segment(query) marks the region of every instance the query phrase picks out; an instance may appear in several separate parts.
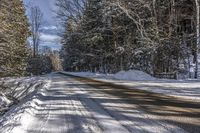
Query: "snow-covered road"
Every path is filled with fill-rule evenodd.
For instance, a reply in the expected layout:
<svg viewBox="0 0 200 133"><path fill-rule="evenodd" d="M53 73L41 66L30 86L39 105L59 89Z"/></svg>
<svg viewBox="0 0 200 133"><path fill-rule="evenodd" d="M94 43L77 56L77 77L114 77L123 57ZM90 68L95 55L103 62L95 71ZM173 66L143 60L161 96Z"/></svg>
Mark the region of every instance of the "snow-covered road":
<svg viewBox="0 0 200 133"><path fill-rule="evenodd" d="M168 133L200 132L200 107L198 103L192 103L173 99L167 103L170 97L160 96L139 91L130 90L116 88L115 91L112 87L105 84L96 82L79 79L75 79L67 76L56 74L52 74L47 77L49 81L42 89L22 101L17 107L6 113L0 124L1 124L0 133L27 133L42 133L40 132L49 133L104 133L127 133L131 132L136 133Z"/></svg>

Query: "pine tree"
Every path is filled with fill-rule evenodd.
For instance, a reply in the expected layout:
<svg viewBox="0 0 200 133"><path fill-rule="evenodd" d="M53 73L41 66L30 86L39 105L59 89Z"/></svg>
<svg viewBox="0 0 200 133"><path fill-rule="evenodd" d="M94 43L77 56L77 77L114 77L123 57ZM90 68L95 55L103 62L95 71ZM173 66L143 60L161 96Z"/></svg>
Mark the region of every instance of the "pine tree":
<svg viewBox="0 0 200 133"><path fill-rule="evenodd" d="M88 68L87 69L91 71L95 71L95 69L99 69L96 67L99 67L99 63L101 62L101 58L103 55L103 48L106 43L102 43L106 41L104 37L103 32L104 25L102 19L103 16L102 11L102 0L89 0L85 11L84 14L83 18L81 22L81 29L83 33L83 44L82 44L85 50L83 54L83 56Z"/></svg>
<svg viewBox="0 0 200 133"><path fill-rule="evenodd" d="M25 9L22 1L20 0L11 0L9 1L5 0L1 0L0 7L0 54L1 52L0 59L0 72L1 76L23 75L25 71L27 54L27 45L26 45L29 34L28 23L27 18L25 15Z"/></svg>

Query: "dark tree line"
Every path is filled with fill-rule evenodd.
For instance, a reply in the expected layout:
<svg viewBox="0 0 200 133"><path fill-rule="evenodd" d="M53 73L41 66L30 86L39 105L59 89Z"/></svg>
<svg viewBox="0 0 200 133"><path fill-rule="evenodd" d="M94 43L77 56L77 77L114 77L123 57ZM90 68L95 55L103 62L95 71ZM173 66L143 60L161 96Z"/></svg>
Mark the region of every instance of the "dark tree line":
<svg viewBox="0 0 200 133"><path fill-rule="evenodd" d="M74 1L66 0L57 0L57 6L59 7L58 16L62 21L65 27L65 33L63 37L63 44L62 55L64 60L63 64L65 69L71 71L91 71L108 72L113 73L121 70L136 69L142 70L152 74L161 73L172 73L177 72L192 76L192 73L196 78L198 74L199 20L199 0L78 0ZM65 2L69 4L61 4ZM72 12L77 10L80 12Z"/></svg>

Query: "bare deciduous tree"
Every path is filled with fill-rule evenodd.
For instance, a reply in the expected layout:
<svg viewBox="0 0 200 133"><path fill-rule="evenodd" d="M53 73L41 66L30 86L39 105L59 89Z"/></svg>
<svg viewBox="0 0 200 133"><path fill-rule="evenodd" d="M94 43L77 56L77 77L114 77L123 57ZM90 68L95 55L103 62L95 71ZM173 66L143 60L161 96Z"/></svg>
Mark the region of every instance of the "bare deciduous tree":
<svg viewBox="0 0 200 133"><path fill-rule="evenodd" d="M58 10L56 12L57 16L65 26L66 22L66 21L70 16L70 18L74 20L72 21L78 22L81 18L83 15L84 10L86 6L87 0L57 0L56 5L58 8Z"/></svg>
<svg viewBox="0 0 200 133"><path fill-rule="evenodd" d="M39 7L35 6L33 7L31 7L31 16L30 14L31 19L30 17L31 23L32 36L33 48L33 56L35 57L38 53L39 42L40 36L40 30L42 23L42 19L43 15Z"/></svg>

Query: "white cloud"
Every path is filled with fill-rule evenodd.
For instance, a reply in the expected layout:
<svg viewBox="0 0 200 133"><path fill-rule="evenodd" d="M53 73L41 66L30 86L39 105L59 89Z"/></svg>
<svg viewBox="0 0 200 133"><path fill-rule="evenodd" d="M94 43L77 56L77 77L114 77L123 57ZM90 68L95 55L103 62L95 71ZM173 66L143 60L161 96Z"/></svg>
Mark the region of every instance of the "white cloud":
<svg viewBox="0 0 200 133"><path fill-rule="evenodd" d="M60 49L62 45L60 44L61 38L61 37L57 35L53 35L46 33L41 33L39 45L39 47L42 46L48 46L52 48L53 49ZM29 37L28 40L32 46L32 37Z"/></svg>
<svg viewBox="0 0 200 133"><path fill-rule="evenodd" d="M44 30L57 30L57 27L55 26L45 26L41 28Z"/></svg>
<svg viewBox="0 0 200 133"><path fill-rule="evenodd" d="M61 45L58 43L44 42L39 45L40 47L43 46L47 46L52 48L53 49L58 49L56 50L61 49Z"/></svg>
<svg viewBox="0 0 200 133"><path fill-rule="evenodd" d="M40 39L42 42L46 42L59 43L61 39L62 38L56 35L53 35L41 33Z"/></svg>

